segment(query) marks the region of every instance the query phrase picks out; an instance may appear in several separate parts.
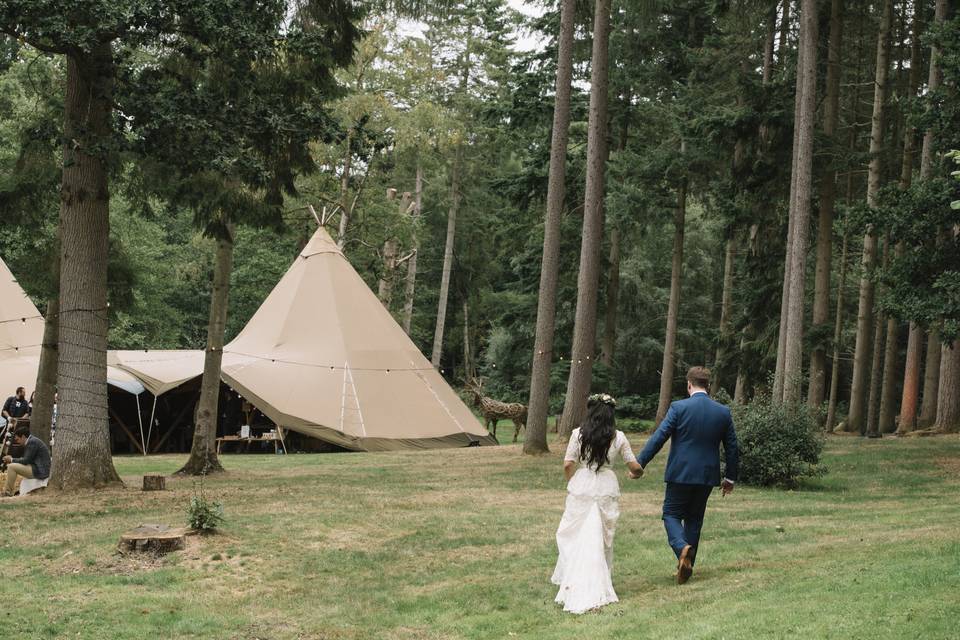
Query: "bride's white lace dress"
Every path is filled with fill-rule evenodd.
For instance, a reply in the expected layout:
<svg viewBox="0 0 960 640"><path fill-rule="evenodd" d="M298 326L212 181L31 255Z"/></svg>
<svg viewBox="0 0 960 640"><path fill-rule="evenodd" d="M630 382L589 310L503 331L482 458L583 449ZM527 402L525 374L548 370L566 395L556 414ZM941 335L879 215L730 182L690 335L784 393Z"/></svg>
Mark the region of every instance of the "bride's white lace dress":
<svg viewBox="0 0 960 640"><path fill-rule="evenodd" d="M580 465L568 484L565 510L556 534L559 556L551 581L560 587L555 602L564 605L565 611L579 614L619 600L612 586L612 546L619 513L619 482L611 466L617 456L627 462L636 460L626 436L618 430L607 453L611 464L605 464L598 470L579 459L580 445L580 428L572 432L564 460L576 462Z"/></svg>

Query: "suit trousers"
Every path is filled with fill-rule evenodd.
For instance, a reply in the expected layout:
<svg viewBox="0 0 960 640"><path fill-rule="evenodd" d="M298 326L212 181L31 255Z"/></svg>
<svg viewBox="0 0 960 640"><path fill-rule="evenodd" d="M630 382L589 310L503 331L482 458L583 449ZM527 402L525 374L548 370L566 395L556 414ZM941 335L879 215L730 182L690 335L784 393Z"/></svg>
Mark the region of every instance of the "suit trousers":
<svg viewBox="0 0 960 640"><path fill-rule="evenodd" d="M693 556L690 561L695 560L697 548L699 543L706 505L714 486L673 483L667 482L662 515L669 544L678 558L686 545L693 546Z"/></svg>

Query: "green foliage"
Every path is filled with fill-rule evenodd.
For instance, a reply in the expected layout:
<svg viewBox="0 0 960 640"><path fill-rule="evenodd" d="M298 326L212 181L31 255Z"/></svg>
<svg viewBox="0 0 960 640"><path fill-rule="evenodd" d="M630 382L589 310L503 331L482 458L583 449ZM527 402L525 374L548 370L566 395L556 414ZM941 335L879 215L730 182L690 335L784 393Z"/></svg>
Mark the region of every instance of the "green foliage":
<svg viewBox="0 0 960 640"><path fill-rule="evenodd" d="M199 490L195 489L194 494L191 498L187 511L188 523L192 529L203 534L214 533L224 522L224 507L222 502L210 500L205 496L201 479Z"/></svg>
<svg viewBox="0 0 960 640"><path fill-rule="evenodd" d="M617 397L617 413L618 417L649 420L654 418L656 412L658 401L658 392L645 395L625 395Z"/></svg>
<svg viewBox="0 0 960 640"><path fill-rule="evenodd" d="M749 405L736 404L731 407L734 417L740 449L740 478L744 483L759 486L795 487L802 478L821 476L825 471L820 462L824 441L813 412L806 404L790 405L772 402L767 397L757 397Z"/></svg>

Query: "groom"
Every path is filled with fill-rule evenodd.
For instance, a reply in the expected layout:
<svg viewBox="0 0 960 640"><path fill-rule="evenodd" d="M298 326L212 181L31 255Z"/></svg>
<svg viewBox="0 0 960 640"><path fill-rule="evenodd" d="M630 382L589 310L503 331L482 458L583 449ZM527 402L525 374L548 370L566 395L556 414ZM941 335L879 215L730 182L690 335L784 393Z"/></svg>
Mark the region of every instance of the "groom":
<svg viewBox="0 0 960 640"><path fill-rule="evenodd" d="M738 472L739 452L735 430L729 408L711 399L707 393L710 373L707 368L696 366L687 372L687 390L690 398L673 402L666 415L639 455L637 460L644 468L670 438L671 447L665 472L666 486L662 517L669 543L678 559L677 582L682 585L690 578L695 560L707 501L714 487L720 485L724 496L733 491ZM721 484L719 448L722 442L727 463L724 478Z"/></svg>

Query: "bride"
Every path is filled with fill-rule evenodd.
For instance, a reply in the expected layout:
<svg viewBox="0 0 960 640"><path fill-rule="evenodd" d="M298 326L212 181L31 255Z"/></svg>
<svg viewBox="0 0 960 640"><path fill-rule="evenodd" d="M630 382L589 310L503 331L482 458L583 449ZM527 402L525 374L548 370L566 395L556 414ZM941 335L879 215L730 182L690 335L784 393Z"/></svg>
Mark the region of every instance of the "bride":
<svg viewBox="0 0 960 640"><path fill-rule="evenodd" d="M572 431L564 459L564 472L568 481L566 507L556 534L559 556L551 581L560 587L555 602L565 605L563 610L578 614L618 601L612 582L612 545L619 512L619 486L617 478L611 467L611 461L618 453L629 468L631 477L640 477L643 473L623 432L615 429L615 400L607 394L590 395L587 406L588 414L582 426Z"/></svg>

